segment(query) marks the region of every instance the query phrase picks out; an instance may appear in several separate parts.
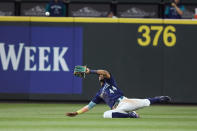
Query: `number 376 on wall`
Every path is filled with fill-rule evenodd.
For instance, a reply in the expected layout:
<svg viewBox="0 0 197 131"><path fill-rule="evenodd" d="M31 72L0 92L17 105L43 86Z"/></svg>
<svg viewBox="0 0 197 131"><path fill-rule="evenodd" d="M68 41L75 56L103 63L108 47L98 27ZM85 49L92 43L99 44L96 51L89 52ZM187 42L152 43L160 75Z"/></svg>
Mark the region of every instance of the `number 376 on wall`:
<svg viewBox="0 0 197 131"><path fill-rule="evenodd" d="M172 47L175 46L176 42L176 37L175 32L176 34L176 29L175 27L170 25L165 27L161 26L154 26L140 25L138 29L138 33L142 34L141 35L141 37L137 39L138 44L141 46L147 46L151 44L151 41L152 41L152 46L158 46L158 41L161 36L163 37L163 44L168 47ZM152 38L150 34L152 31L156 31L155 35L152 37L154 38ZM150 40L152 39L154 40Z"/></svg>

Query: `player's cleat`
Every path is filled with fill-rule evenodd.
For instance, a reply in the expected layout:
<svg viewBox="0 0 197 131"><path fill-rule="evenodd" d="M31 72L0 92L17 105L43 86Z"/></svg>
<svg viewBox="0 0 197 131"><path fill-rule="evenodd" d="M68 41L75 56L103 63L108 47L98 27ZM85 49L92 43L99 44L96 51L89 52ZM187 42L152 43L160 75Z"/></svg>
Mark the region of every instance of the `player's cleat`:
<svg viewBox="0 0 197 131"><path fill-rule="evenodd" d="M134 111L128 113L130 118L139 118L139 115Z"/></svg>
<svg viewBox="0 0 197 131"><path fill-rule="evenodd" d="M167 103L171 102L171 98L168 96L158 96L154 98L158 98L160 103Z"/></svg>

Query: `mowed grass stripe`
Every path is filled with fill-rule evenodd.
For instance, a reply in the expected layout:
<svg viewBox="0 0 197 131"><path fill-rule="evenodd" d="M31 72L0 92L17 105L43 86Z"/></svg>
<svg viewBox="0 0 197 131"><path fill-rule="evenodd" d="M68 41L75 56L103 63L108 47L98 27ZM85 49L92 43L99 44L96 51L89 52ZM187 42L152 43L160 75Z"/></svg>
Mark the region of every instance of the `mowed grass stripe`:
<svg viewBox="0 0 197 131"><path fill-rule="evenodd" d="M30 130L38 131L60 131L64 130L69 131L115 131L156 131L160 130L165 131L197 131L197 106L153 106L146 108L142 109L138 111L141 117L140 119L103 119L102 116L104 111L109 110L107 106L102 104L98 105L93 109L85 114L72 118L64 116L65 112L74 111L84 106L86 104L38 104L34 103L28 104L4 103L0 103L0 131L32 131Z"/></svg>

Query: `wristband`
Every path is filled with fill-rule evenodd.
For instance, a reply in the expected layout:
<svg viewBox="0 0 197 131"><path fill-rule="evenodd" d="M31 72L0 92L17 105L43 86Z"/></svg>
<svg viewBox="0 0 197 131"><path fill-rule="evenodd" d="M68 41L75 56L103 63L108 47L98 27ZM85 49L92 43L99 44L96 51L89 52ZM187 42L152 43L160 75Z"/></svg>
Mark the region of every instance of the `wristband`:
<svg viewBox="0 0 197 131"><path fill-rule="evenodd" d="M89 106L86 106L81 109L75 112L77 112L77 114L81 114L89 110L88 107Z"/></svg>
<svg viewBox="0 0 197 131"><path fill-rule="evenodd" d="M90 70L90 74L97 74L97 70Z"/></svg>
<svg viewBox="0 0 197 131"><path fill-rule="evenodd" d="M78 114L82 114L84 112L82 110L78 110L77 113Z"/></svg>

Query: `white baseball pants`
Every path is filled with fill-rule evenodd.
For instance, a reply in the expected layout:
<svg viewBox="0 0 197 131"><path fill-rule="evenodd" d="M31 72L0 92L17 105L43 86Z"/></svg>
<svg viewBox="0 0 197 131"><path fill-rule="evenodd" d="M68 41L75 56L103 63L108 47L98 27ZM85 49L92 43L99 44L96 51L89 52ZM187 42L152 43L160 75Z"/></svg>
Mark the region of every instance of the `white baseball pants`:
<svg viewBox="0 0 197 131"><path fill-rule="evenodd" d="M115 109L109 110L105 112L104 111L103 117L106 118L112 118L112 114L113 112L126 113L137 110L141 108L150 106L150 101L147 99L130 99L125 97L121 100L120 101L118 105Z"/></svg>

